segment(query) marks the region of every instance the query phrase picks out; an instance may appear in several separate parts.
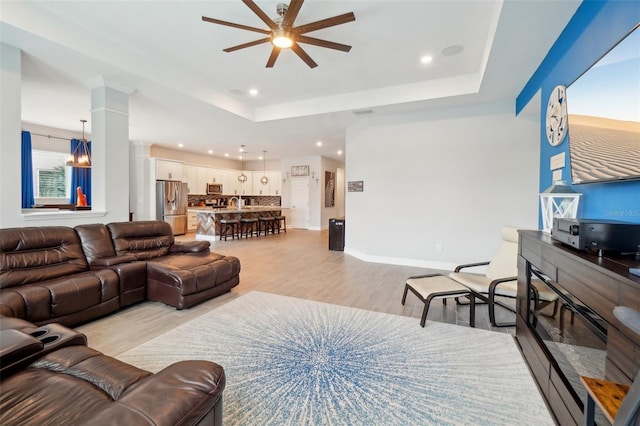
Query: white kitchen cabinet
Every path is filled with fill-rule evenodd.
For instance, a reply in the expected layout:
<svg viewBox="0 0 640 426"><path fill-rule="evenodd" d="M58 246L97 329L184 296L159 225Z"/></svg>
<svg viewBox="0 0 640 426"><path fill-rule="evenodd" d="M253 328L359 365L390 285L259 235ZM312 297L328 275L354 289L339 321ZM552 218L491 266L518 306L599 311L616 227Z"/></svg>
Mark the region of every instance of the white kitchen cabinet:
<svg viewBox="0 0 640 426"><path fill-rule="evenodd" d="M187 230L190 231L196 231L197 227L197 212L192 210L188 210L187 213Z"/></svg>
<svg viewBox="0 0 640 426"><path fill-rule="evenodd" d="M188 185L188 194L204 194L205 188L198 185L198 166L188 165L184 165L183 170L183 179Z"/></svg>
<svg viewBox="0 0 640 426"><path fill-rule="evenodd" d="M281 171L269 171L253 171L253 195L261 195L266 196L281 195ZM261 178L266 175L268 179L268 183L264 186L261 182Z"/></svg>
<svg viewBox="0 0 640 426"><path fill-rule="evenodd" d="M206 194L207 188L207 183L212 182L213 176L212 168L202 166L198 166L198 188L201 188L201 193Z"/></svg>
<svg viewBox="0 0 640 426"><path fill-rule="evenodd" d="M244 171L244 173L247 177L247 181L240 185L241 192L240 192L243 196L248 195L253 195L253 176L254 172L250 171ZM239 182L237 178L236 176L236 181ZM238 175L240 174L239 172Z"/></svg>
<svg viewBox="0 0 640 426"><path fill-rule="evenodd" d="M224 170L224 174L226 175L226 179L227 183L226 187L223 187L223 193L226 195L240 195L240 182L236 179L241 172L234 170Z"/></svg>
<svg viewBox="0 0 640 426"><path fill-rule="evenodd" d="M270 195L270 186L271 182L270 182L269 172L264 173L263 171L254 171L253 173L252 188L254 193L250 195ZM265 174L269 180L269 182L265 185L261 184L261 179Z"/></svg>
<svg viewBox="0 0 640 426"><path fill-rule="evenodd" d="M238 180L238 176L243 172L239 170L228 170L229 190L225 190L225 195L253 195L252 192L253 184L252 186L253 173L250 171L244 171L244 173L247 177L247 181L243 184Z"/></svg>
<svg viewBox="0 0 640 426"><path fill-rule="evenodd" d="M227 171L223 169L214 168L210 170L210 174L209 179L207 183L211 182L216 183L222 184L223 188L223 194L226 194L228 192L229 178Z"/></svg>
<svg viewBox="0 0 640 426"><path fill-rule="evenodd" d="M282 174L280 170L275 171L268 171L269 183L270 195L280 196L282 193Z"/></svg>
<svg viewBox="0 0 640 426"><path fill-rule="evenodd" d="M183 163L165 160L155 159L155 172L156 180L166 180L183 181Z"/></svg>

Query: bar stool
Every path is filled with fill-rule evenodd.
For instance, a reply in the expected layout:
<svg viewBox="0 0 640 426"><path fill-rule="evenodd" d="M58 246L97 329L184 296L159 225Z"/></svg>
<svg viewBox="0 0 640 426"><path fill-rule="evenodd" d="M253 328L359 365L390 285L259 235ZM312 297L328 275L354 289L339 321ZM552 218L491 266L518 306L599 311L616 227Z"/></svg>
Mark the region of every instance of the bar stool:
<svg viewBox="0 0 640 426"><path fill-rule="evenodd" d="M249 234L251 236L255 235L259 237L260 233L259 234L258 219L254 218L240 218L241 225L240 234L241 239L244 231L244 238L248 238Z"/></svg>
<svg viewBox="0 0 640 426"><path fill-rule="evenodd" d="M224 236L224 240L227 241L227 239L229 228L231 228L231 235L234 240L238 233L240 226L240 221L237 219L220 219L219 222L221 224L221 228L220 241Z"/></svg>
<svg viewBox="0 0 640 426"><path fill-rule="evenodd" d="M259 224L258 233L259 235L262 230L264 230L265 237L270 229L272 234L274 231L274 222L275 222L273 217L260 217L259 220Z"/></svg>
<svg viewBox="0 0 640 426"><path fill-rule="evenodd" d="M286 217L282 215L278 215L273 217L274 221L275 221L275 225L277 229L279 234L281 229L283 229L286 234Z"/></svg>

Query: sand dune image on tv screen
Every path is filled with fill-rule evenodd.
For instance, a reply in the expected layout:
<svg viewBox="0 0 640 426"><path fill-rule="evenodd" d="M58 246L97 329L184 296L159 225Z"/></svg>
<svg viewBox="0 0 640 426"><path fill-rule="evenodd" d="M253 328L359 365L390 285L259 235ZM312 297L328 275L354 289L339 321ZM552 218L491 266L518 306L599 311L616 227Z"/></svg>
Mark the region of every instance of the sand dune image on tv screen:
<svg viewBox="0 0 640 426"><path fill-rule="evenodd" d="M582 115L569 114L568 121L569 140L573 183L580 183L598 181L608 181L633 178L640 178L640 122L625 121Z"/></svg>

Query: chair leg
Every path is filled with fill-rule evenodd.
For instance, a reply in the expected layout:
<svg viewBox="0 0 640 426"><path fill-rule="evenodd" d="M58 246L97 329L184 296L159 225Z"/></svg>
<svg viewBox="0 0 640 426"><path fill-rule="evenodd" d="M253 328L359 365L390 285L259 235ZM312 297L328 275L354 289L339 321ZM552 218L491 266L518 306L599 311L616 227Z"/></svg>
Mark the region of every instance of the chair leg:
<svg viewBox="0 0 640 426"><path fill-rule="evenodd" d="M430 295L426 300L422 315L421 317L420 326L424 328L425 325L428 312L432 298Z"/></svg>
<svg viewBox="0 0 640 426"><path fill-rule="evenodd" d="M488 304L490 324L494 327L512 327L516 325L515 322L511 323L497 323L495 317L495 305L499 303L495 299L495 294L491 293L489 296ZM500 304L504 307L506 305Z"/></svg>
<svg viewBox="0 0 640 426"><path fill-rule="evenodd" d="M402 305L405 305L407 295L409 287L408 283L407 285L406 283L405 286L402 299Z"/></svg>
<svg viewBox="0 0 640 426"><path fill-rule="evenodd" d="M469 294L470 304L470 308L469 319L470 327L475 328L475 297L472 292Z"/></svg>

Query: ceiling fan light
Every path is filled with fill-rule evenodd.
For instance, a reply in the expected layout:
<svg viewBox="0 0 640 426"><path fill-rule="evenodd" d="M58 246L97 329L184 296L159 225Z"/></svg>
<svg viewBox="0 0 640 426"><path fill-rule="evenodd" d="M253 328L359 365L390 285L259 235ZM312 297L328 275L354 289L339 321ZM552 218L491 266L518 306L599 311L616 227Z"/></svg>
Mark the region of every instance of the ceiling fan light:
<svg viewBox="0 0 640 426"><path fill-rule="evenodd" d="M289 48L292 46L293 42L289 35L286 31L282 30L274 30L272 37L272 44L279 48Z"/></svg>

